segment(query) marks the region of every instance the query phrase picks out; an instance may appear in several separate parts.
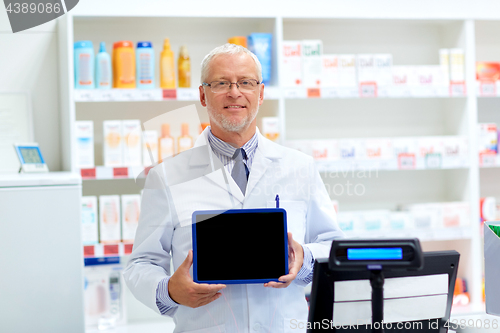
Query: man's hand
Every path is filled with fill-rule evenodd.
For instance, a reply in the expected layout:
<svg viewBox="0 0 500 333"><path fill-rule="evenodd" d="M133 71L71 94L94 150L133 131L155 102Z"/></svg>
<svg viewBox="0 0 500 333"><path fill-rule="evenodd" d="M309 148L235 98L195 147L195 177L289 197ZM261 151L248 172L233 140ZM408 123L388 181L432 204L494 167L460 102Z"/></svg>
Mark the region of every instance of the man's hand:
<svg viewBox="0 0 500 333"><path fill-rule="evenodd" d="M296 277L302 266L304 255L302 246L292 238L292 233L288 231L288 246L289 274L280 277L279 280L281 282L276 282L272 281L264 284L265 287L282 288L287 288Z"/></svg>
<svg viewBox="0 0 500 333"><path fill-rule="evenodd" d="M168 284L168 290L170 298L177 303L188 307L195 308L205 305L214 301L221 296L220 290L226 287L224 284L217 284L213 285L209 284L199 284L195 283L189 273L189 270L193 262L193 254L191 249L186 258L170 278Z"/></svg>

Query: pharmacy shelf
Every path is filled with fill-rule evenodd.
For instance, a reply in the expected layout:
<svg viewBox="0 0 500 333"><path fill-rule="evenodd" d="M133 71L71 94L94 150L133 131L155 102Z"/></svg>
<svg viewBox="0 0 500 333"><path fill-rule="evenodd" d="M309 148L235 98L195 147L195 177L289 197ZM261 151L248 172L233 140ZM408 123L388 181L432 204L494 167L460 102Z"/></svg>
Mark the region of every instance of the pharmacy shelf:
<svg viewBox="0 0 500 333"><path fill-rule="evenodd" d="M466 97L466 89L464 84L455 84L449 86L435 87L431 86L413 87L394 86L388 87L377 87L374 85L365 85L359 88L326 87L318 88L283 88L283 95L285 99L296 99L319 98L329 99L342 98L441 98Z"/></svg>
<svg viewBox="0 0 500 333"><path fill-rule="evenodd" d="M339 172L363 170L396 171L401 170L434 170L439 169L443 170L452 169L464 169L469 168L468 160L466 157L458 158L442 158L440 154L433 154L427 158L417 158L413 155L402 156L398 159L378 160L349 160L327 161L316 161L317 168L321 172Z"/></svg>
<svg viewBox="0 0 500 333"><path fill-rule="evenodd" d="M199 101L199 92L198 88L180 88L176 89L110 89L106 90L92 89L75 89L73 94L75 102L134 102L157 101ZM269 100L278 99L281 95L279 89L275 87L266 87L264 97Z"/></svg>
<svg viewBox="0 0 500 333"><path fill-rule="evenodd" d="M479 98L492 97L500 97L500 83L499 81L493 82L486 82L476 81L476 93Z"/></svg>
<svg viewBox="0 0 500 333"><path fill-rule="evenodd" d="M84 245L83 247L84 259L93 258L116 257L120 257L128 255L132 252L133 244L131 243L127 243L119 242L121 243L109 244L102 244L102 243L90 245Z"/></svg>
<svg viewBox="0 0 500 333"><path fill-rule="evenodd" d="M345 233L347 238L374 238L378 239L391 238L417 238L421 241L438 241L461 240L471 239L472 235L471 228L466 226L462 227L458 227L437 229L418 229L396 230L371 230L367 233L352 232L346 231Z"/></svg>
<svg viewBox="0 0 500 333"><path fill-rule="evenodd" d="M122 179L137 179L141 175L147 174L151 167L138 166L132 167L115 167L97 166L93 168L84 168L80 169L80 174L83 180L99 180Z"/></svg>

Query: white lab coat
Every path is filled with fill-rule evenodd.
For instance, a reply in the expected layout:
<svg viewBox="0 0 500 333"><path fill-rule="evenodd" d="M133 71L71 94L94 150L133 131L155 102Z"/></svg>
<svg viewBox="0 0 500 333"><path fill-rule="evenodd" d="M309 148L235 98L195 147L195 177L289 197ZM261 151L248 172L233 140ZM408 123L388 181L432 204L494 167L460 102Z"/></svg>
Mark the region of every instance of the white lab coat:
<svg viewBox="0 0 500 333"><path fill-rule="evenodd" d="M192 213L196 210L218 210L236 208L256 208L275 207L275 195L280 194L280 207L287 211L288 230L292 232L294 239L311 250L314 258L328 257L331 240L344 235L337 225L335 211L319 174L315 169L312 158L300 152L278 145L258 134L258 146L251 168L245 197L230 175L225 170L207 143L207 128L195 143L195 147L174 157L150 170L147 178L143 195L140 219L132 254L124 273L125 281L136 298L149 307L159 313L156 303L156 288L161 280L172 273L169 268L171 258L175 270L183 262L192 246L191 223ZM298 329L298 321L307 321L308 309L304 294L303 284L296 280L284 289L265 288L262 284L229 285L222 291L223 296L210 304L194 309L181 305L167 314L173 316L176 326L175 332L217 333L224 332L247 333L251 332L294 333L306 331Z"/></svg>

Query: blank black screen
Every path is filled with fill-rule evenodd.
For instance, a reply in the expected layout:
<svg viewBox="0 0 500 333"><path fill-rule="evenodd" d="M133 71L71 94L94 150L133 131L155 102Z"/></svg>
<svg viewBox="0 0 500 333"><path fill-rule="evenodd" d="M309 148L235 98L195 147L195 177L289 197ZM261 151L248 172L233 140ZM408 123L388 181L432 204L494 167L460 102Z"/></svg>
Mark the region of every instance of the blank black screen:
<svg viewBox="0 0 500 333"><path fill-rule="evenodd" d="M284 216L281 212L254 213L229 213L214 215L198 215L196 225L197 269L199 281L234 280L267 279L275 279L287 274L285 263L289 259L285 245L285 235Z"/></svg>

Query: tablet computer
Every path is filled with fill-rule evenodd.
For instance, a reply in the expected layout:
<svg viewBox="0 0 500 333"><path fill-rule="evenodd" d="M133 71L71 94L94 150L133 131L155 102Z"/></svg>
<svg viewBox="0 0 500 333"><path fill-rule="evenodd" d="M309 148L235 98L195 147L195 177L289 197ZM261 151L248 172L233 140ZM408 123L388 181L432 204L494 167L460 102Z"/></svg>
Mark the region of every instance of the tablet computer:
<svg viewBox="0 0 500 333"><path fill-rule="evenodd" d="M270 208L268 209L241 209L214 211L195 211L192 216L193 268L193 281L199 283L247 284L252 283L264 283L272 281L278 281L279 277L288 274L288 245L286 215L286 210L278 208Z"/></svg>

